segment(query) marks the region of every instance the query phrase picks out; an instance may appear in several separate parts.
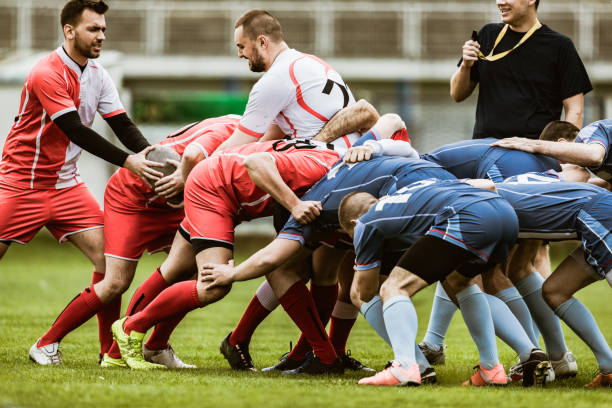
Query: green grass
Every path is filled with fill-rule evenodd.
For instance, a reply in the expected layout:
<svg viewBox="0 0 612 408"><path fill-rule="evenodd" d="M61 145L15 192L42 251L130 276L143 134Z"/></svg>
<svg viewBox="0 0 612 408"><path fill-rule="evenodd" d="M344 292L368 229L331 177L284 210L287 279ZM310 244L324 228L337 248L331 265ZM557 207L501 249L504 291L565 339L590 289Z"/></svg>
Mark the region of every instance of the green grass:
<svg viewBox="0 0 612 408"><path fill-rule="evenodd" d="M291 407L312 406L331 407L406 406L415 403L423 407L445 406L460 407L551 407L612 406L612 393L608 390L583 390L582 385L591 380L597 370L594 356L581 341L565 327L567 343L578 359L579 373L576 379L556 382L543 389L523 389L515 384L505 388L467 389L459 385L470 376L477 359L476 349L460 317L454 317L447 340L447 365L437 368L439 385L416 388L387 389L356 386L358 376L352 373L335 377L287 379L274 375L232 372L218 350L219 342L234 327L260 281L235 284L231 293L219 303L191 313L178 328L172 339L173 347L184 361L197 364L200 368L192 371L138 372L121 369L101 369L97 364L98 347L96 322L94 318L66 337L62 343L64 362L63 367L38 367L28 360L28 348L49 326L68 301L86 286L91 278L91 268L87 260L69 245L57 245L43 234L26 247L14 244L0 264L0 407L212 407L220 406L243 407ZM297 330L287 316L280 310L273 313L261 326L252 339L251 351L257 367L272 365L288 347L289 340L296 340ZM349 340L353 355L378 370L392 357L391 351L360 317ZM612 327L612 316L609 312L610 288L603 282L581 292L578 297L590 307L608 338ZM419 340L423 336L429 315L433 288L414 297L419 317ZM163 259L163 255L143 256L134 283L141 283ZM500 356L507 369L515 362L516 356L507 346L500 344ZM124 308L131 295L131 291L124 296ZM245 255L249 250L239 248L239 254Z"/></svg>

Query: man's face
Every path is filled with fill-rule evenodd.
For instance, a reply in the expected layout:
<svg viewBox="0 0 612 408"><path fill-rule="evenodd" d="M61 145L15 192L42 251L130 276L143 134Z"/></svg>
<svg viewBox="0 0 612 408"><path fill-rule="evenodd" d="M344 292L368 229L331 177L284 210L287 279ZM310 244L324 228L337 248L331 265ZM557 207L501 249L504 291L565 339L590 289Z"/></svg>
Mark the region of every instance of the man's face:
<svg viewBox="0 0 612 408"><path fill-rule="evenodd" d="M528 12L530 5L533 1L531 0L496 0L497 5L501 15L502 22L506 24L512 24L522 19Z"/></svg>
<svg viewBox="0 0 612 408"><path fill-rule="evenodd" d="M89 58L96 58L100 56L102 44L105 39L105 33L106 27L104 15L99 14L89 9L85 9L82 14L79 22L75 28L74 26L74 49L84 57Z"/></svg>
<svg viewBox="0 0 612 408"><path fill-rule="evenodd" d="M235 30L235 43L237 47L239 58L244 58L248 60L250 70L253 72L264 72L266 69L266 65L264 59L257 46L257 41L251 40L248 36L244 34L242 25Z"/></svg>

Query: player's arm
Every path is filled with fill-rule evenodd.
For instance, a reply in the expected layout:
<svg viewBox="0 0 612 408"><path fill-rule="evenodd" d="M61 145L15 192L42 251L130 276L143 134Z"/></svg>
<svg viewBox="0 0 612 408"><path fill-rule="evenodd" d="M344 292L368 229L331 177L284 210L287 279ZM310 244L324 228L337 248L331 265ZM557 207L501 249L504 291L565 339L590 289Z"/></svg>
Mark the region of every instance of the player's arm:
<svg viewBox="0 0 612 408"><path fill-rule="evenodd" d="M569 163L587 167L595 167L601 165L606 153L604 146L599 143L591 143L587 144L581 143L571 143L528 139L526 138L513 137L499 140L491 145L495 146L524 151L530 153L536 153L548 155L564 163Z"/></svg>
<svg viewBox="0 0 612 408"><path fill-rule="evenodd" d="M465 42L462 49L463 54L461 63L451 78L450 83L450 94L455 102L460 102L464 100L472 94L477 84L478 83L471 79L471 68L478 59L478 52L480 49L480 43L470 40Z"/></svg>
<svg viewBox="0 0 612 408"><path fill-rule="evenodd" d="M229 148L254 142L259 140L259 138L246 133L238 128L236 128L231 136L225 141L217 148L216 152L220 152Z"/></svg>
<svg viewBox="0 0 612 408"><path fill-rule="evenodd" d="M337 112L326 124L320 132L312 139L328 143L335 140L339 137L356 132L363 133L374 126L379 119L379 115L377 111L370 103L363 99L354 104L346 107Z"/></svg>
<svg viewBox="0 0 612 408"><path fill-rule="evenodd" d="M567 98L562 101L564 109L565 115L565 121L569 122L573 124L578 128L582 128L584 111L583 113L584 99L584 93L580 93L573 96Z"/></svg>
<svg viewBox="0 0 612 408"><path fill-rule="evenodd" d="M496 192L497 190L496 186L495 186L494 182L488 179L463 179L462 181L465 183L470 185L476 188L493 191Z"/></svg>
<svg viewBox="0 0 612 408"><path fill-rule="evenodd" d="M106 121L123 145L133 152L139 152L150 146L149 142L144 137L138 128L125 112L105 118Z"/></svg>
<svg viewBox="0 0 612 408"><path fill-rule="evenodd" d="M293 256L300 250L301 244L299 241L277 238L265 247L258 251L248 259L236 267L231 264L204 264L202 268L199 272L199 281L208 283L207 289L213 288L219 286L226 286L237 281L244 281L257 278L271 272Z"/></svg>
<svg viewBox="0 0 612 408"><path fill-rule="evenodd" d="M251 178L256 185L268 194L281 205L288 210L297 221L303 224L311 222L319 215L322 208L320 202L316 201L301 201L287 185L282 178L277 167L273 156L265 152L250 154L244 162L246 168Z"/></svg>
<svg viewBox="0 0 612 408"><path fill-rule="evenodd" d="M52 120L73 143L92 154L120 167L124 167L136 174L145 181L147 179L155 181L159 179L163 174L155 170L155 167L162 167L163 165L146 159L146 154L154 148L150 146L136 154L129 154L112 144L96 132L83 124L76 110L72 110L57 117Z"/></svg>

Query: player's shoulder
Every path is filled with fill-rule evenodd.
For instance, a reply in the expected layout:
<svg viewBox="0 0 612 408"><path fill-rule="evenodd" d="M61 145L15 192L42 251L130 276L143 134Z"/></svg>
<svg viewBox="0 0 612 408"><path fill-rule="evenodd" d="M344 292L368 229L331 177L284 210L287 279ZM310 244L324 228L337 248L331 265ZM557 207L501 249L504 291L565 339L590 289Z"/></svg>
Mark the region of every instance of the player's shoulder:
<svg viewBox="0 0 612 408"><path fill-rule="evenodd" d="M568 45L573 45L572 40L567 36L550 28L548 25L543 24L541 28L537 31L537 35L547 41L551 42L551 44Z"/></svg>
<svg viewBox="0 0 612 408"><path fill-rule="evenodd" d="M55 75L62 72L65 65L62 59L56 49L54 51L45 56L38 61L31 70L29 74L30 78L42 78L50 76Z"/></svg>

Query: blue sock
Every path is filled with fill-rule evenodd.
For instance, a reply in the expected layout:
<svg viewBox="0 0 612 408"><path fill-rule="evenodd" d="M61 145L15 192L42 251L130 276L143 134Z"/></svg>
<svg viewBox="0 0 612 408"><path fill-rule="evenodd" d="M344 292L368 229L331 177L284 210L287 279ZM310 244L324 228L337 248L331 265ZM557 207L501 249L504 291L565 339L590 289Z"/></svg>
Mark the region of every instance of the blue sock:
<svg viewBox="0 0 612 408"><path fill-rule="evenodd" d="M394 360L400 363L403 368L407 369L416 363L415 350L415 342L418 326L417 315L413 304L408 296L395 296L384 303L383 310L384 322L390 339L394 354Z"/></svg>
<svg viewBox="0 0 612 408"><path fill-rule="evenodd" d="M607 374L612 372L612 352L590 311L579 301L573 297L558 306L555 312L592 350L598 362L600 371Z"/></svg>
<svg viewBox="0 0 612 408"><path fill-rule="evenodd" d="M428 327L423 341L430 349L438 350L442 348L447 331L454 315L457 310L456 306L450 299L444 290L442 284L438 281L432 307Z"/></svg>
<svg viewBox="0 0 612 408"><path fill-rule="evenodd" d="M534 335L536 340L537 340L535 344L539 346L540 331L535 321L533 321L533 325L532 326Z"/></svg>
<svg viewBox="0 0 612 408"><path fill-rule="evenodd" d="M388 335L383 317L383 313L382 300L380 296L376 296L368 302L362 304L361 308L361 312L370 325L376 332L387 344L391 346L391 342Z"/></svg>
<svg viewBox="0 0 612 408"><path fill-rule="evenodd" d="M456 295L462 315L470 333L478 348L481 366L486 369L492 369L495 365L499 363L495 337L495 332L491 314L487 300L484 294L476 284L471 286L457 293Z"/></svg>
<svg viewBox="0 0 612 408"><path fill-rule="evenodd" d="M557 360L561 359L567 350L559 318L555 314L544 300L541 291L543 279L536 271L515 284L515 286L525 301L531 313L533 319L540 329L546 346L546 350L549 356L553 360Z"/></svg>
<svg viewBox="0 0 612 408"><path fill-rule="evenodd" d="M489 305L494 325L496 335L513 349L518 355L521 362L526 361L530 356L532 349L537 348L532 342L515 316L504 302L497 297L485 294Z"/></svg>
<svg viewBox="0 0 612 408"><path fill-rule="evenodd" d="M513 286L503 290L495 294L495 296L503 301L518 320L531 341L538 349L539 347L538 340L539 332L537 337L533 330L534 324L529 310L522 297L516 288Z"/></svg>
<svg viewBox="0 0 612 408"><path fill-rule="evenodd" d="M388 334L384 323L383 314L382 300L378 295L369 302L363 304L361 308L361 312L369 323L384 341L391 346ZM426 358L416 343L414 344L416 361L419 365L420 372L423 373L426 369L431 367Z"/></svg>

